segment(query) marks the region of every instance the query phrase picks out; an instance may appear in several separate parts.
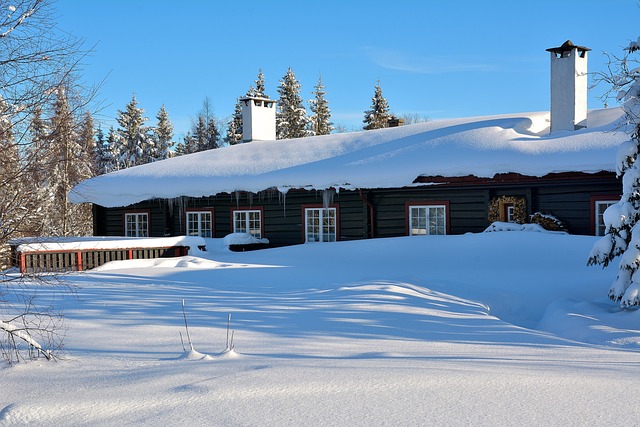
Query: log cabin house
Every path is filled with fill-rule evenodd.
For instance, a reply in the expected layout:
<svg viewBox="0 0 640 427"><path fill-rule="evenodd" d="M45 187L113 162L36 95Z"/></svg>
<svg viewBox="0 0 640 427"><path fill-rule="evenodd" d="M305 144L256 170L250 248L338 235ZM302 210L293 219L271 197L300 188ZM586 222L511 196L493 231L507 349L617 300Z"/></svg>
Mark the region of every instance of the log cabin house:
<svg viewBox="0 0 640 427"><path fill-rule="evenodd" d="M242 99L246 143L178 157L107 174L82 182L69 193L72 203L93 203L95 236L165 236L192 235L221 238L230 233L241 232L268 239L271 246L385 237L481 232L494 221L523 222L536 212L552 215L564 224L568 233L598 235L605 231L601 216L608 205L620 199L621 185L615 174L616 149L628 137L620 130L622 111L617 108L587 111L587 48L567 43L549 50L551 58L551 112L545 112L437 121L377 130L275 141L275 101L249 97Z"/></svg>

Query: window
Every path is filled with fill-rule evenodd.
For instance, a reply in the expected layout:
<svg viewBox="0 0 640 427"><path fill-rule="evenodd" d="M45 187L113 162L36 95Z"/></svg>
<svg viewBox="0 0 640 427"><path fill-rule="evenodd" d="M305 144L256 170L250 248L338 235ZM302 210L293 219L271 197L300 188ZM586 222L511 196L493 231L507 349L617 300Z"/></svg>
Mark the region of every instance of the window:
<svg viewBox="0 0 640 427"><path fill-rule="evenodd" d="M599 200L595 202L595 235L600 236L605 235L606 226L604 222L604 213L607 208L614 204L618 201L604 200Z"/></svg>
<svg viewBox="0 0 640 427"><path fill-rule="evenodd" d="M326 208L321 207L317 208L305 208L305 242L335 242L337 239L337 209L332 207Z"/></svg>
<svg viewBox="0 0 640 427"><path fill-rule="evenodd" d="M262 238L262 220L261 222L262 210L233 210L233 229L234 233L247 233L258 239Z"/></svg>
<svg viewBox="0 0 640 427"><path fill-rule="evenodd" d="M409 235L413 236L420 235L443 235L447 234L446 205L408 205L409 217Z"/></svg>
<svg viewBox="0 0 640 427"><path fill-rule="evenodd" d="M505 216L506 222L512 223L516 222L515 219L515 205L513 204L505 204Z"/></svg>
<svg viewBox="0 0 640 427"><path fill-rule="evenodd" d="M213 216L211 210L204 211L187 211L187 236L197 236L207 238L213 237L213 222L212 220Z"/></svg>
<svg viewBox="0 0 640 427"><path fill-rule="evenodd" d="M125 237L149 237L149 230L148 213L125 213Z"/></svg>

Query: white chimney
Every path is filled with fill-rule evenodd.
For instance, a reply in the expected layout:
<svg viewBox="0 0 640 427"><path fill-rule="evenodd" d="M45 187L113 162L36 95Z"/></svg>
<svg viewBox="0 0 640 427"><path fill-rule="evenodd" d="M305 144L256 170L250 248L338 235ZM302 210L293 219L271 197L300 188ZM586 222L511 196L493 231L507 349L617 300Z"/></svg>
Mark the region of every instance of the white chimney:
<svg viewBox="0 0 640 427"><path fill-rule="evenodd" d="M262 97L247 96L238 100L241 102L243 123L243 142L247 142L257 140L276 140L276 110L275 105L277 101Z"/></svg>
<svg viewBox="0 0 640 427"><path fill-rule="evenodd" d="M568 39L562 46L546 49L551 55L551 132L559 131L574 130L587 127L587 90L588 86L587 71L587 52L592 49L575 45Z"/></svg>

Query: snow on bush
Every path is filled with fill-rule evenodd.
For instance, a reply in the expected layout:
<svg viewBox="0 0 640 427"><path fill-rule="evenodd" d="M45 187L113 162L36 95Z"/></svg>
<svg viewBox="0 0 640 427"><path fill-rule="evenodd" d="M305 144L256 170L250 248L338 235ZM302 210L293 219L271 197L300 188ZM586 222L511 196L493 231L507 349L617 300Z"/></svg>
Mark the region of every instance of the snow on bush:
<svg viewBox="0 0 640 427"><path fill-rule="evenodd" d="M551 233L557 233L557 231L551 231L546 229L538 224L522 224L507 222L501 222L494 222L483 232L492 232L515 231L540 232Z"/></svg>
<svg viewBox="0 0 640 427"><path fill-rule="evenodd" d="M224 246L228 248L229 246L234 245L239 245L262 244L268 244L269 240L265 238L258 239L249 233L231 233L224 237L223 242Z"/></svg>

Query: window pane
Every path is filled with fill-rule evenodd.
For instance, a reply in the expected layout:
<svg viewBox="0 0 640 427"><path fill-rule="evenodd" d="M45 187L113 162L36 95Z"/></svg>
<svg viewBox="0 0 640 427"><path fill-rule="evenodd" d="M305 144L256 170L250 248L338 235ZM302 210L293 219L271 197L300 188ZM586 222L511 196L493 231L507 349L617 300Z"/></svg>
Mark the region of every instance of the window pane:
<svg viewBox="0 0 640 427"><path fill-rule="evenodd" d="M212 237L212 223L211 212L199 212L200 220L200 232L199 234L201 237L210 238Z"/></svg>
<svg viewBox="0 0 640 427"><path fill-rule="evenodd" d="M246 215L246 211L235 211L234 214L234 232L239 233L247 233Z"/></svg>
<svg viewBox="0 0 640 427"><path fill-rule="evenodd" d="M125 214L125 235L128 237L148 237L148 216L146 213L136 214Z"/></svg>
<svg viewBox="0 0 640 427"><path fill-rule="evenodd" d="M334 208L329 208L325 209L321 208L311 208L305 209L306 223L306 242L335 242L337 239L337 210Z"/></svg>
<svg viewBox="0 0 640 427"><path fill-rule="evenodd" d="M249 211L234 211L234 232L241 233L248 233L257 238L261 238L261 211L255 210L251 210Z"/></svg>

